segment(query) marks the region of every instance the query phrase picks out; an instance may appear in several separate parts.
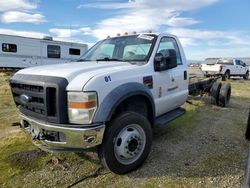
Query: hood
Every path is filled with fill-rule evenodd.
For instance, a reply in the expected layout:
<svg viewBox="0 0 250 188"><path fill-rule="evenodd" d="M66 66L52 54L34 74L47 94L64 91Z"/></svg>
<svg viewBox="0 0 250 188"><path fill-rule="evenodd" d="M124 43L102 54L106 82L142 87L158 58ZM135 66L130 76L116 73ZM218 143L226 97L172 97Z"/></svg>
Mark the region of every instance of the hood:
<svg viewBox="0 0 250 188"><path fill-rule="evenodd" d="M101 62L92 61L90 62L78 62L72 63L58 64L39 66L28 68L18 71L17 75L18 74L39 75L46 76L50 76L61 77L65 78L70 82L76 77L81 74L86 73L82 78L83 80L82 81L86 80L86 82L94 76L101 73L106 73L110 71L120 70L129 67L134 66L127 62L119 62L115 61Z"/></svg>

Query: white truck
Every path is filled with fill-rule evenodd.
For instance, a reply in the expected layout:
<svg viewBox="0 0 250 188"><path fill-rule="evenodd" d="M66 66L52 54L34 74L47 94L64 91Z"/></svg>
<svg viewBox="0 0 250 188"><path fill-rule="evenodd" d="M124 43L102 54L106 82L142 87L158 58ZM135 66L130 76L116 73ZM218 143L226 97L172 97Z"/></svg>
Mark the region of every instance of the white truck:
<svg viewBox="0 0 250 188"><path fill-rule="evenodd" d="M21 127L32 135L35 144L44 150L55 151L74 151L97 146L99 156L104 166L115 173L122 174L129 172L139 167L146 159L150 151L152 140L152 129L157 126L165 124L184 114L185 110L179 107L187 100L188 94L194 94L202 92L211 92L213 102L224 107L228 104L230 97L230 85L218 83L214 78L200 80L189 83L189 77L186 59L181 44L174 35L145 33L113 37L100 41L95 45L76 63L36 67L20 70L11 78L10 83L14 100L21 113Z"/></svg>
<svg viewBox="0 0 250 188"><path fill-rule="evenodd" d="M232 76L239 76L245 78L243 79L248 79L249 75L249 68L242 60L238 59L234 59L224 58L225 59L220 59L211 61L211 60L204 64L203 63L201 68L205 76L211 76L220 75L225 76L226 79L228 79Z"/></svg>

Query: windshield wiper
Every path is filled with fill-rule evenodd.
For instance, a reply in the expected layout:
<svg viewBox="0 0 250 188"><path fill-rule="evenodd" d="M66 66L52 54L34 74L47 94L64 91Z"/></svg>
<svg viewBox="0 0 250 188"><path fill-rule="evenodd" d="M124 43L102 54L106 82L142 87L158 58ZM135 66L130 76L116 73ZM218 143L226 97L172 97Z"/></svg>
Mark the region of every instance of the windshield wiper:
<svg viewBox="0 0 250 188"><path fill-rule="evenodd" d="M104 58L96 59L96 61L125 61L120 59L114 58L112 58L106 57Z"/></svg>
<svg viewBox="0 0 250 188"><path fill-rule="evenodd" d="M95 60L82 59L78 59L77 62L82 62L89 61L93 61Z"/></svg>
<svg viewBox="0 0 250 188"><path fill-rule="evenodd" d="M104 58L100 58L95 60L85 59L78 59L77 62L93 61L120 61L124 62L125 60L118 59L116 58L112 58L106 57Z"/></svg>
<svg viewBox="0 0 250 188"><path fill-rule="evenodd" d="M78 59L77 62L83 62L87 60L82 59Z"/></svg>

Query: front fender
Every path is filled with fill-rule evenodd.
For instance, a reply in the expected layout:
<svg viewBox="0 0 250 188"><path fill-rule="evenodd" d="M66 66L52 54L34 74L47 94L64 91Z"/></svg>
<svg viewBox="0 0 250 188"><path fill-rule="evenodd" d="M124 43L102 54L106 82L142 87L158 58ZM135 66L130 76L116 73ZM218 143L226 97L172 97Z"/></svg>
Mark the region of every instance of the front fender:
<svg viewBox="0 0 250 188"><path fill-rule="evenodd" d="M99 106L99 107L94 117L93 121L94 123L99 122L103 122L110 121L112 116L114 112L121 102L128 98L132 96L138 95L142 95L146 97L150 101L152 108L153 114L155 117L155 106L152 94L148 87L142 84L138 83L131 82L131 83L122 84L109 93L104 99Z"/></svg>

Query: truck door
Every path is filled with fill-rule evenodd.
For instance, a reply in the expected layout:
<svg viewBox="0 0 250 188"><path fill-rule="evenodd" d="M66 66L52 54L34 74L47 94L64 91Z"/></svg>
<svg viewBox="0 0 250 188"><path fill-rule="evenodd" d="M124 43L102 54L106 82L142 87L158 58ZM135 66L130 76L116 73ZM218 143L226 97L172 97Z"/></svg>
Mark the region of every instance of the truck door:
<svg viewBox="0 0 250 188"><path fill-rule="evenodd" d="M188 77L186 63L185 65L183 64L179 48L177 42L174 38L170 37L162 37L161 39L156 53L161 53L165 51L163 50L167 50L172 49L176 51L177 57L177 62L178 66L174 68L158 72L155 72L154 78L154 89L156 108L156 115L160 115L165 113L178 107L185 102L186 99L188 83L187 78Z"/></svg>
<svg viewBox="0 0 250 188"><path fill-rule="evenodd" d="M241 71L242 67L240 61L241 60L235 60L235 73L233 74L240 75L241 73Z"/></svg>
<svg viewBox="0 0 250 188"><path fill-rule="evenodd" d="M242 61L240 59L241 69L240 75L241 73L241 75L245 75L247 71L246 68L246 64Z"/></svg>

